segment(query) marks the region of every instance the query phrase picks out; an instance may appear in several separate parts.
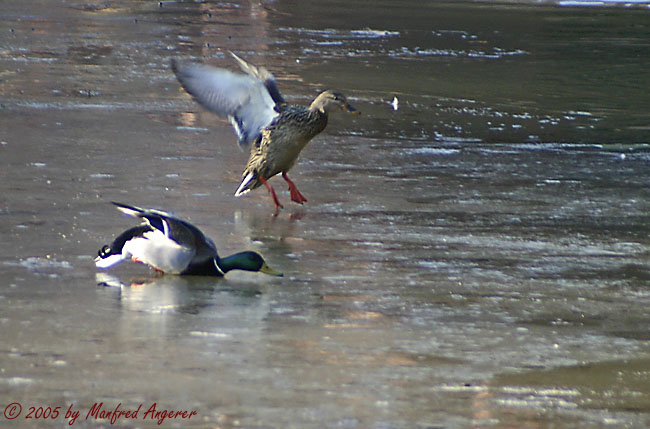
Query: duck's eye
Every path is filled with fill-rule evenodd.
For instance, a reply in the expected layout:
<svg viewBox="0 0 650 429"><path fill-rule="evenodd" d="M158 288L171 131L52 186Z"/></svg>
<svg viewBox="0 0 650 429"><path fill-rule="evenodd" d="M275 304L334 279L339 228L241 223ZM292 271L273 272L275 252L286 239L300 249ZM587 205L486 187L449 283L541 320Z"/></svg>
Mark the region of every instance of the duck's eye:
<svg viewBox="0 0 650 429"><path fill-rule="evenodd" d="M102 257L100 258L104 258L106 257L111 253L111 249L108 245L104 245L98 252L98 256Z"/></svg>

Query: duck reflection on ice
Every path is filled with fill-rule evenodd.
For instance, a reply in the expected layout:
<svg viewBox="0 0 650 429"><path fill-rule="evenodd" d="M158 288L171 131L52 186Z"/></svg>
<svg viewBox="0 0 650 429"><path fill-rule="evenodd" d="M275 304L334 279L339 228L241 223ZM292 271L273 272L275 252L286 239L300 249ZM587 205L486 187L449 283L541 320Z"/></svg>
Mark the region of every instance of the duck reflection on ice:
<svg viewBox="0 0 650 429"><path fill-rule="evenodd" d="M245 338L257 343L264 335L273 300L270 293L252 281L235 281L206 277L163 276L145 279L138 277L123 283L119 278L103 273L96 273L97 284L104 287L96 289L115 315L113 328L117 335L137 347L150 349L156 354L169 352L170 338L177 338L174 342L177 347L202 353L212 353L227 345Z"/></svg>
<svg viewBox="0 0 650 429"><path fill-rule="evenodd" d="M225 283L217 279L208 277L190 277L168 276L161 275L156 277L133 277L127 283L115 276L103 272L95 274L97 285L120 290L119 301L126 310L157 314L169 312L189 314L197 314L203 309L217 304L216 297L221 296L225 293L236 300L238 304L247 303L252 299L258 299L264 292L255 284L246 282L235 284L231 282Z"/></svg>

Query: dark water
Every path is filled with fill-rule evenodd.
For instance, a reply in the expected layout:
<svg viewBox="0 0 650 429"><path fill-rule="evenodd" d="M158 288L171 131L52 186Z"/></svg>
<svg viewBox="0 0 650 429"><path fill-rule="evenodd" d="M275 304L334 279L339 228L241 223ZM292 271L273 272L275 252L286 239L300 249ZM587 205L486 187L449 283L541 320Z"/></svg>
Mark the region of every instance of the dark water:
<svg viewBox="0 0 650 429"><path fill-rule="evenodd" d="M650 214L649 11L641 2L570 8L549 4L496 4L463 2L273 2L269 3L136 1L84 3L33 1L0 3L0 407L19 402L23 413L13 422L0 415L1 424L65 426L67 409L81 411L74 425L110 425L86 414L96 402L108 409L141 410L136 421L120 418L113 427L158 426L143 414L155 402L159 409L196 410L191 420L165 420L163 426L267 428L644 427L650 425ZM273 71L286 98L305 104L322 88L340 88L363 113L362 117L332 116L328 130L307 148L291 175L310 202L301 208L291 203L280 179L273 180L286 209L272 218L272 202L262 189L241 199L232 198L245 159L229 126L198 107L180 89L168 67L170 57L196 58L214 65L235 68L224 52L228 48ZM225 279L160 277L134 264L99 273L91 262L98 248L133 223L110 206L112 200L175 211L213 237L223 255L247 248L260 251L285 278L231 272ZM29 407L62 407L58 418L25 420Z"/></svg>

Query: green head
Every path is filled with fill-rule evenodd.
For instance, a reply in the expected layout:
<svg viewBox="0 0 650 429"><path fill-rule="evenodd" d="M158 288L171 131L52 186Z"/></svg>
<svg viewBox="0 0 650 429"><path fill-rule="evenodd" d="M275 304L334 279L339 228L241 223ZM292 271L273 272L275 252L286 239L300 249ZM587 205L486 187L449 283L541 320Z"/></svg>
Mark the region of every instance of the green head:
<svg viewBox="0 0 650 429"><path fill-rule="evenodd" d="M284 276L281 272L275 270L268 266L262 256L255 252L251 251L245 251L218 260L217 264L224 273L235 269L255 272L259 272L270 275L279 276Z"/></svg>

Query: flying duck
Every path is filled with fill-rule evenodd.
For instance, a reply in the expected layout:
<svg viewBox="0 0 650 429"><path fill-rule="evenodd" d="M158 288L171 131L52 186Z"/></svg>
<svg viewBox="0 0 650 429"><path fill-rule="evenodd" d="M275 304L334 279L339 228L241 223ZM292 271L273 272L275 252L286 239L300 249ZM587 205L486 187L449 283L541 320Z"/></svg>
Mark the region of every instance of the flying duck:
<svg viewBox="0 0 650 429"><path fill-rule="evenodd" d="M142 219L142 223L123 232L109 245L104 246L99 250L95 263L98 268L109 268L127 259L148 265L157 271L170 274L191 275L223 276L231 270L258 271L269 275L283 276L280 272L270 268L258 253L250 251L241 252L224 258L220 257L212 240L204 235L197 227L166 212L152 209L145 209L120 203L112 202L120 211L130 216Z"/></svg>
<svg viewBox="0 0 650 429"><path fill-rule="evenodd" d="M235 193L236 198L264 185L272 196L275 206L275 215L282 206L268 180L279 173L288 184L291 200L299 204L307 201L287 174L308 142L326 128L329 113L335 108L355 114L359 113L340 92L327 90L319 94L309 107L288 104L279 92L273 75L266 69L247 62L235 54L229 52L246 74L234 73L228 70L195 63L180 63L172 58L171 67L183 87L198 103L223 118L228 118L235 130L240 146L246 147L250 145L250 155L242 176L242 180Z"/></svg>

